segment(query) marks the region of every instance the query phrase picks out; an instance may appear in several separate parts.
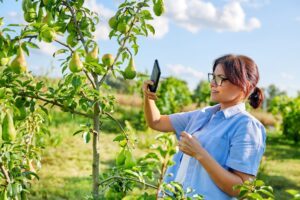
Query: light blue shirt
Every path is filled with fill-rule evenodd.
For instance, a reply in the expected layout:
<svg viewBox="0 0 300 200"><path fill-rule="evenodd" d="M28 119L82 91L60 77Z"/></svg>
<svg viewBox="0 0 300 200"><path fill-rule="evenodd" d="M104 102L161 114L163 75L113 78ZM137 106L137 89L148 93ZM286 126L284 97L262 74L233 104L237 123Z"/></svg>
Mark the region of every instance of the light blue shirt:
<svg viewBox="0 0 300 200"><path fill-rule="evenodd" d="M233 169L238 171L256 176L262 156L265 150L266 133L263 125L245 110L245 103L239 104L220 111L220 104L206 108L188 112L177 113L169 115L172 125L175 130L178 141L183 130L196 137L206 151L224 168L228 170ZM196 191L187 195L190 196L194 194L200 194L204 196L206 200L221 200L234 199L225 193L215 184L201 164L195 158L191 157L187 169L187 173L183 182L183 186L185 190L190 187ZM163 181L167 183L174 180L178 171L183 154L180 150L174 155L173 160L176 164L168 168ZM215 116L211 119L211 117L215 112ZM203 130L200 129L205 126Z"/></svg>

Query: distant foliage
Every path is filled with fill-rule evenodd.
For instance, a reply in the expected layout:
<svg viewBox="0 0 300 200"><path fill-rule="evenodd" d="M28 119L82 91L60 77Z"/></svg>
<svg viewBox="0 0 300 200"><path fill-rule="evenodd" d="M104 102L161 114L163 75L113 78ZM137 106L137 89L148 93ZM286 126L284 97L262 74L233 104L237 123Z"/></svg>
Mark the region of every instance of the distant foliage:
<svg viewBox="0 0 300 200"><path fill-rule="evenodd" d="M194 91L192 98L193 102L197 103L197 105L198 107L204 104L204 105L208 105L210 102L210 94L211 90L210 87L210 83L207 81L201 80Z"/></svg>
<svg viewBox="0 0 300 200"><path fill-rule="evenodd" d="M191 92L190 92L186 82L173 77L168 77L166 80L162 81L160 86L157 92L158 98L156 102L156 104L161 112L161 113L165 114L169 114L177 112L180 112L183 108L185 106L191 103L192 101L191 96Z"/></svg>
<svg viewBox="0 0 300 200"><path fill-rule="evenodd" d="M282 126L283 134L289 138L294 140L295 143L298 143L300 139L300 123L299 125L300 117L300 99L299 97L295 98L291 98L283 95L284 96L278 96L274 98L271 102L270 107L270 111L274 114L278 114L282 115L283 120L282 122Z"/></svg>

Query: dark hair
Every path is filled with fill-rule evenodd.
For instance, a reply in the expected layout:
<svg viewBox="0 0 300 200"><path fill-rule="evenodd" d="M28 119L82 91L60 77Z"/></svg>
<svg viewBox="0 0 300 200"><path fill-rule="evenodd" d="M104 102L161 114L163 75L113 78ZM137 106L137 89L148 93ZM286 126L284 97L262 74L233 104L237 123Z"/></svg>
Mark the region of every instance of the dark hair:
<svg viewBox="0 0 300 200"><path fill-rule="evenodd" d="M222 66L226 76L230 82L237 86L241 88L246 96L250 96L248 98L250 105L254 108L258 108L262 104L264 97L262 90L256 86L259 80L259 75L258 68L255 62L250 58L246 56L242 55L235 55L229 54L221 57L215 60L213 66L213 72L218 64Z"/></svg>

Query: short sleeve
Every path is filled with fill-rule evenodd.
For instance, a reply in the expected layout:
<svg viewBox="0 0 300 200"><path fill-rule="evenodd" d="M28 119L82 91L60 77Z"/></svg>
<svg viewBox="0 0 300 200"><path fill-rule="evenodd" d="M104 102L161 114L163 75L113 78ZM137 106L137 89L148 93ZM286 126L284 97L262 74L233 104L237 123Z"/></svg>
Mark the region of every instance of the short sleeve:
<svg viewBox="0 0 300 200"><path fill-rule="evenodd" d="M232 137L230 143L230 147L229 154L228 158L226 162L226 166L230 168L238 171L256 176L259 166L262 157L265 150L266 135L264 126L260 122L248 119L249 121L240 124L237 130Z"/></svg>
<svg viewBox="0 0 300 200"><path fill-rule="evenodd" d="M194 110L196 111L183 112L171 114L169 116L170 120L172 125L175 130L176 136L178 140L181 132L185 130L188 124L194 115L195 116L197 114L198 110Z"/></svg>

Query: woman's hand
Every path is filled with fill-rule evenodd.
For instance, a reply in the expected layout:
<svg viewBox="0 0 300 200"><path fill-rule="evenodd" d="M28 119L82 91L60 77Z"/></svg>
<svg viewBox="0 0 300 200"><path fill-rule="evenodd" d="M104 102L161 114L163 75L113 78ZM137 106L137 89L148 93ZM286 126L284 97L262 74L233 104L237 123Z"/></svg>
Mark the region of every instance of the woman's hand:
<svg viewBox="0 0 300 200"><path fill-rule="evenodd" d="M143 85L143 89L142 87L143 91L144 97L148 99L157 100L158 97L157 97L156 93L151 92L148 87L148 85L152 85L154 84L153 81L149 80L145 80L147 81L144 81Z"/></svg>
<svg viewBox="0 0 300 200"><path fill-rule="evenodd" d="M188 155L197 159L198 160L202 157L203 151L204 150L202 146L198 140L195 137L184 131L182 131L181 134L180 139L178 143L179 150L180 150L184 153Z"/></svg>

